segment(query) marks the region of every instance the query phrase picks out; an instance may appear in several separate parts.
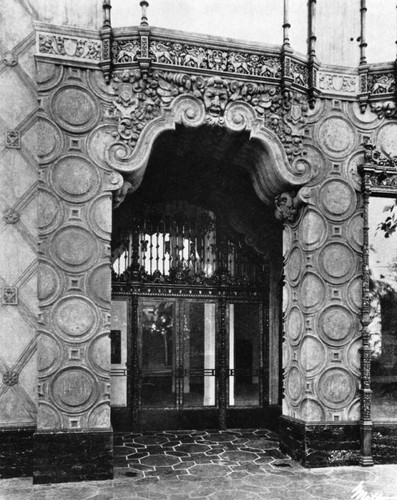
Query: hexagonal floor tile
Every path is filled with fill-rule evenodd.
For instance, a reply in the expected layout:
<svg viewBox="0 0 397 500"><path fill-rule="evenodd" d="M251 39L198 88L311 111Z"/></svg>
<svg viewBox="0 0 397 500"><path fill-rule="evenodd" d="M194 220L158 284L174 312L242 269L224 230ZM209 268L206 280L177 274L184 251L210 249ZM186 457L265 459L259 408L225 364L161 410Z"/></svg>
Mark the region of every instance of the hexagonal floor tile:
<svg viewBox="0 0 397 500"><path fill-rule="evenodd" d="M180 458L174 456L154 454L144 458L142 458L140 462L145 465L148 465L157 467L168 466L172 466L177 464L180 463Z"/></svg>
<svg viewBox="0 0 397 500"><path fill-rule="evenodd" d="M168 443L169 441L168 437L167 437L163 435L147 435L143 436L135 437L134 442L138 444L149 445L162 445Z"/></svg>
<svg viewBox="0 0 397 500"><path fill-rule="evenodd" d="M235 451L227 451L220 454L220 458L223 460L229 460L239 462L244 462L253 461L259 458L259 456L255 453L254 453L247 451L241 451L237 450Z"/></svg>

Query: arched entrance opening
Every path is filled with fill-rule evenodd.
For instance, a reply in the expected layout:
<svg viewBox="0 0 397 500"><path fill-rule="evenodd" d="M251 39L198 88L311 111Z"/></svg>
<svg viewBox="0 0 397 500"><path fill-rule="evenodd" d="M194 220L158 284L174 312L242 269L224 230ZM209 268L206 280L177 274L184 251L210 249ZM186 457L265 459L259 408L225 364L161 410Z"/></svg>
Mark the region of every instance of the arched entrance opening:
<svg viewBox="0 0 397 500"><path fill-rule="evenodd" d="M280 408L280 321L282 273L282 225L274 217L274 207L260 199L260 170L273 169L261 144L246 131L233 131L225 127L202 126L191 128L176 124L175 130L162 132L153 143L146 171L138 187L114 210L112 244L113 277L112 284L112 421L115 429L226 428L263 426L276 427Z"/></svg>

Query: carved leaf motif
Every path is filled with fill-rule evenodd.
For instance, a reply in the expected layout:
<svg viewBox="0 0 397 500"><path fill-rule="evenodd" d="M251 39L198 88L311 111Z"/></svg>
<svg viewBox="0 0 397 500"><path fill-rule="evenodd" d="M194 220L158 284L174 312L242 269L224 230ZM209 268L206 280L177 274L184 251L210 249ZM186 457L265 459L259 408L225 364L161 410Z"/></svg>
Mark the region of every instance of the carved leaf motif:
<svg viewBox="0 0 397 500"><path fill-rule="evenodd" d="M224 113L228 103L240 101L248 103L253 107L265 126L277 133L284 144L287 155L290 159L305 153L303 149L303 129L305 125L308 108L306 97L294 92L289 92L282 95L281 90L272 86L215 77L207 77L159 71L150 72L146 79L142 78L139 70L115 72L112 84L117 97L114 102L115 115L119 118L118 139L124 141L129 148L134 148L142 130L149 121L160 114L162 108L170 105L177 95L190 94L203 101L206 111L206 120L209 125L223 126L225 122ZM248 58L235 52L236 71L245 72L245 64L248 68ZM163 54L165 45L157 43L155 48ZM277 72L281 68L273 60ZM161 58L165 55L156 55Z"/></svg>

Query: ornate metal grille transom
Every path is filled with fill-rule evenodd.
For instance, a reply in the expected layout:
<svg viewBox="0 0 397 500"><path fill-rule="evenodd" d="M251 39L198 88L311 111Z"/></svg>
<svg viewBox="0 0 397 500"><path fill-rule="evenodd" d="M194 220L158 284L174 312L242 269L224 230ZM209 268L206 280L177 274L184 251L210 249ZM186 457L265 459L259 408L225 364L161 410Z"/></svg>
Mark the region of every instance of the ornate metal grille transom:
<svg viewBox="0 0 397 500"><path fill-rule="evenodd" d="M128 221L129 229L121 234L116 247L113 251L113 282L127 282L199 285L260 286L264 284L266 265L264 256L259 254L233 234L224 218L217 216L212 212L191 204L185 201L173 201L142 206L131 214Z"/></svg>

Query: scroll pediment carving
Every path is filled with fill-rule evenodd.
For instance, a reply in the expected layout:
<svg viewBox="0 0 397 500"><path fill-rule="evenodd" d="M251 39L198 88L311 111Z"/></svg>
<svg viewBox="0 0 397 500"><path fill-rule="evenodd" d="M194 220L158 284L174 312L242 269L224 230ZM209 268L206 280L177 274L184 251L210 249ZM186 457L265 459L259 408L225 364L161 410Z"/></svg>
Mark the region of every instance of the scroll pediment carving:
<svg viewBox="0 0 397 500"><path fill-rule="evenodd" d="M116 138L107 148L107 161L111 167L122 173L135 189L139 186L150 154L151 146L158 135L164 131L175 129L176 124L182 124L188 127L211 126L237 131L249 131L252 139L257 139L264 144L265 157L264 161L277 164L275 168L266 172L251 172L257 191L265 191L260 197L270 203L277 191L283 191L287 185L300 186L308 182L314 175L310 167L304 172L296 168L294 160L306 154L303 142L308 109L307 97L294 91L285 91L268 85L223 78L219 76L209 77L160 71L152 71L143 76L139 69L115 71L111 85L115 96L112 115L118 122Z"/></svg>

